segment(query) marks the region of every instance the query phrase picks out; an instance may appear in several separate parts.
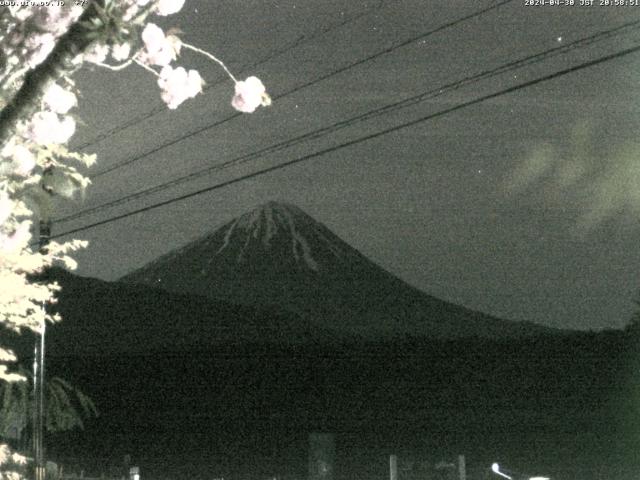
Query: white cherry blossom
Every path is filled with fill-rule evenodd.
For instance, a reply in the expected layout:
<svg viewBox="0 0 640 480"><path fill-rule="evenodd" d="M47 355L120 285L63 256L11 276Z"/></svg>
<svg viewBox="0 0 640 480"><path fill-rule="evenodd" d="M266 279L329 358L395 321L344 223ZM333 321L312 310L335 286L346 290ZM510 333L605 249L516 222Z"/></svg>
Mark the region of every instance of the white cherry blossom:
<svg viewBox="0 0 640 480"><path fill-rule="evenodd" d="M43 145L50 144L56 144L65 143L75 133L75 122L72 117L67 116L62 119L56 113L48 111L44 111L36 114L33 118L27 132L28 138L36 143Z"/></svg>
<svg viewBox="0 0 640 480"><path fill-rule="evenodd" d="M77 99L75 94L65 89L56 83L52 83L45 92L43 99L44 102L47 107L54 112L64 114L77 105Z"/></svg>
<svg viewBox="0 0 640 480"><path fill-rule="evenodd" d="M170 66L165 66L160 73L158 84L161 90L161 97L170 109L175 109L188 98L192 98L202 91L203 81L199 73L195 70L186 71L183 67L173 68Z"/></svg>
<svg viewBox="0 0 640 480"><path fill-rule="evenodd" d="M161 28L152 23L148 23L142 33L142 39L145 45L145 50L141 55L141 61L149 65L167 66L172 61L176 59L180 49L180 41L173 35L166 36Z"/></svg>
<svg viewBox="0 0 640 480"><path fill-rule="evenodd" d="M33 6L24 5L16 3L9 5L9 11L14 18L19 21L23 21L30 17L34 12L35 10Z"/></svg>
<svg viewBox="0 0 640 480"><path fill-rule="evenodd" d="M125 10L123 16L123 21L128 22L132 20L139 12L139 8L140 8L138 4L134 3L135 4L130 4Z"/></svg>
<svg viewBox="0 0 640 480"><path fill-rule="evenodd" d="M0 155L10 161L5 161L0 164L0 174L7 174L12 175L27 176L36 165L36 157L26 146L18 144L18 145L14 142L10 142L1 150Z"/></svg>
<svg viewBox="0 0 640 480"><path fill-rule="evenodd" d="M97 44L84 53L83 58L86 62L95 63L99 64L104 62L109 52L109 47L104 44Z"/></svg>
<svg viewBox="0 0 640 480"><path fill-rule="evenodd" d="M0 238L0 250L11 253L26 247L31 237L30 229L31 223L29 220L19 223L14 232L9 235L2 235Z"/></svg>
<svg viewBox="0 0 640 480"><path fill-rule="evenodd" d="M250 76L246 80L236 82L235 87L235 94L231 103L236 110L246 113L251 113L255 111L258 106L265 106L270 105L271 101L261 80L254 76Z"/></svg>
<svg viewBox="0 0 640 480"><path fill-rule="evenodd" d="M8 219L12 212L14 207L14 202L10 198L6 191L4 189L0 189L0 226Z"/></svg>
<svg viewBox="0 0 640 480"><path fill-rule="evenodd" d="M32 52L28 60L29 67L33 68L43 62L54 48L55 46L55 38L53 34L49 33L43 33L34 35L28 38L26 42L26 47Z"/></svg>
<svg viewBox="0 0 640 480"><path fill-rule="evenodd" d="M11 457L13 462L19 465L24 465L26 464L28 459L24 456L17 453L13 453Z"/></svg>
<svg viewBox="0 0 640 480"><path fill-rule="evenodd" d="M57 37L66 32L70 25L79 18L83 11L82 7L78 5L74 5L69 8L39 8L33 16L36 25L41 29L52 33Z"/></svg>
<svg viewBox="0 0 640 480"><path fill-rule="evenodd" d="M14 151L13 159L13 163L15 167L15 174L22 176L26 176L30 174L30 173L36 165L36 157L26 146L18 145Z"/></svg>
<svg viewBox="0 0 640 480"><path fill-rule="evenodd" d="M111 56L117 61L123 61L128 59L130 55L131 51L131 47L129 43L125 42L119 44L113 45L111 49Z"/></svg>
<svg viewBox="0 0 640 480"><path fill-rule="evenodd" d="M184 0L158 0L156 8L157 15L165 16L174 14L181 10L184 4Z"/></svg>

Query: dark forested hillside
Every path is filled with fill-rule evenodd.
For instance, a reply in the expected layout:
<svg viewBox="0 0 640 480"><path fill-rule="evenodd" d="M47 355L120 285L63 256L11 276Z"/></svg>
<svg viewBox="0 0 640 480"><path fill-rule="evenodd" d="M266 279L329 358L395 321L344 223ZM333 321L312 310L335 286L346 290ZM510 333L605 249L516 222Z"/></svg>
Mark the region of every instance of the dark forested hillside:
<svg viewBox="0 0 640 480"><path fill-rule="evenodd" d="M640 384L634 370L635 351L620 331L504 341L469 340L454 342L417 341L397 343L374 343L316 348L260 345L195 351L188 354L82 358L51 358L51 369L72 375L87 392L92 392L104 416L91 428L93 432L108 431L109 435L90 435L86 437L118 439L113 445L87 443L81 448L109 451L114 458L127 452L147 458L148 468L161 470L181 467L170 460L173 456L223 465L228 471L267 468L304 472L306 434L313 429L337 433L345 479L352 470L375 464L351 465L348 458L359 458L354 451L365 451L379 459L395 449L434 457L463 452L476 464L501 458L521 467L553 474L590 471L597 466L622 478L635 466L639 421L638 408L632 397ZM241 460L251 457L258 463L245 466ZM66 447L63 442L57 446L62 454Z"/></svg>

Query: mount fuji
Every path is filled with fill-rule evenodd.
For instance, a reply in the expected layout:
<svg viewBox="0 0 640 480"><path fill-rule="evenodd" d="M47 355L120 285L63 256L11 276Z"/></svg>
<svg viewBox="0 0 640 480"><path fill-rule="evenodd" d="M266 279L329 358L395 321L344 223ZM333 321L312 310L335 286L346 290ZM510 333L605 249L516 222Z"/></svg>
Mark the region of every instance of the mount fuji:
<svg viewBox="0 0 640 480"><path fill-rule="evenodd" d="M438 299L409 285L371 261L323 225L294 205L271 201L227 223L209 234L165 255L122 278L122 282L148 285L174 293L192 294L233 303L258 307L273 306L292 312L324 329L330 329L338 335L356 336L368 339L386 339L410 337L447 338L474 337L496 338L538 335L552 330L532 323L503 320Z"/></svg>

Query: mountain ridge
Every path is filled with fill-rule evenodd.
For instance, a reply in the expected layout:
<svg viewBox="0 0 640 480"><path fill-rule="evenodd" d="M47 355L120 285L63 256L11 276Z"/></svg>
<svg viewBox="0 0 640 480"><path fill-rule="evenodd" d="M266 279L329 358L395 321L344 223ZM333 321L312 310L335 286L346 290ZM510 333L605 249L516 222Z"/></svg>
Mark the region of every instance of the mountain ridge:
<svg viewBox="0 0 640 480"><path fill-rule="evenodd" d="M212 351L221 346L227 348L256 343L280 345L307 345L316 343L331 344L337 335L330 330L324 329L293 314L276 308L243 306L199 296L169 292L144 285L131 285L78 276L59 267L52 267L44 275L47 280L56 282L63 288L56 294L57 302L49 308L63 316L62 322L47 327L47 354L55 356L78 355L134 355L158 353ZM33 335L26 333L18 335L2 329L0 336L23 357L30 357L33 349Z"/></svg>
<svg viewBox="0 0 640 480"><path fill-rule="evenodd" d="M500 319L441 300L417 289L370 260L300 208L284 202L270 201L225 223L220 227L124 276L119 282L152 285L170 292L196 294L213 299L223 299L232 303L255 306L276 305L313 322L320 327L366 338L396 338L406 336L426 336L436 338L450 338L470 336L491 337L534 335L554 330L529 322L517 322Z"/></svg>

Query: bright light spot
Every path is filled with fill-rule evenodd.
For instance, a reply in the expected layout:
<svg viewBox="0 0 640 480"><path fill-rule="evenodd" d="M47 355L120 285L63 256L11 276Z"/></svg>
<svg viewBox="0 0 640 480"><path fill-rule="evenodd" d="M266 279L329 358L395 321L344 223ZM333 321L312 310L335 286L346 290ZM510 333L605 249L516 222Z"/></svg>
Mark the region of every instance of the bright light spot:
<svg viewBox="0 0 640 480"><path fill-rule="evenodd" d="M491 468L493 472L501 476L510 480L513 478L501 472L499 468L499 464L497 463L493 463Z"/></svg>
<svg viewBox="0 0 640 480"><path fill-rule="evenodd" d="M562 42L563 40L562 36L558 36L560 37L557 37L557 42Z"/></svg>

